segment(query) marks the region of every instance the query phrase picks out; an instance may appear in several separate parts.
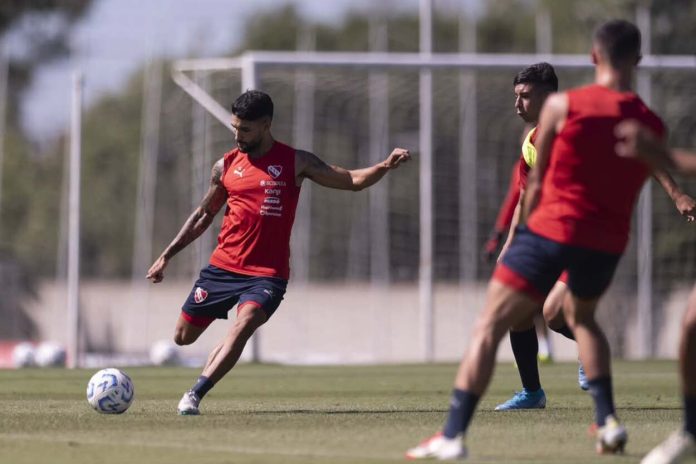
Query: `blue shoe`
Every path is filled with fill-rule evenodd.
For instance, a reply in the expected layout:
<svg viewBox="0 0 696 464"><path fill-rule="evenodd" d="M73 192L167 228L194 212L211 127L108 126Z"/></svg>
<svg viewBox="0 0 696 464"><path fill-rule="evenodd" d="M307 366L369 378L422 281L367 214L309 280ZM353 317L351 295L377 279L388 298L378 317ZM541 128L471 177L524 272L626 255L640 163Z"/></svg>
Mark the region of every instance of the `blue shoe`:
<svg viewBox="0 0 696 464"><path fill-rule="evenodd" d="M545 392L541 388L537 391L531 392L523 388L523 390L516 392L511 399L495 407L495 411L500 411L522 409L541 409L545 408L546 400Z"/></svg>
<svg viewBox="0 0 696 464"><path fill-rule="evenodd" d="M588 391L589 389L589 384L583 367L582 363L579 362L578 367L578 383L580 387L583 391Z"/></svg>

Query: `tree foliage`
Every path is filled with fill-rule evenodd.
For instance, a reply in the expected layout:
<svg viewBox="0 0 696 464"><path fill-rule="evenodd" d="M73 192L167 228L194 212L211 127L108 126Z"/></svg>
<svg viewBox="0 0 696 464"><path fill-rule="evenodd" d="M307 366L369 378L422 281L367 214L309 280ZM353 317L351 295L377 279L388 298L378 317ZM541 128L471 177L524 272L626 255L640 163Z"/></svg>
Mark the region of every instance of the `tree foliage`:
<svg viewBox="0 0 696 464"><path fill-rule="evenodd" d="M85 117L83 157L83 270L86 276L125 277L130 276L141 129L142 69L122 91L104 98L87 110ZM38 159L32 155L32 146L19 133L8 139L8 150L14 155L7 162L5 177L6 187L3 199L1 239L10 247L38 274L51 276L55 269L59 204L64 149L61 142L56 143L52 152ZM477 50L481 52L514 52L531 53L535 51L535 8L542 6L548 9L553 23L553 53L588 53L588 38L595 27L609 16L634 19L637 0L556 1L490 0L477 26ZM249 20L240 46L230 51L231 55L247 50L293 50L308 45L302 41L308 30L314 34L314 49L326 51L367 51L370 21L385 21L388 27L388 50L397 52L418 51L418 18L413 14L373 16L353 11L337 24L318 24L305 20L292 5L258 12ZM193 102L165 77L163 89L156 218L155 253L170 240L192 208L190 185L192 149L191 117ZM651 7L654 19L653 51L659 53L693 53L695 31L691 26L696 15L696 7L687 0L655 0ZM4 2L0 9L0 30L10 30L18 19L6 23L6 17L23 18L27 15L62 14L67 26L86 12L90 1L37 2ZM436 14L433 47L436 52L455 52L459 50L459 18L449 14ZM65 50L68 26L45 42L57 57ZM213 141L218 156L232 140L227 133L227 138ZM28 61L35 63L45 47L37 44ZM59 11L44 6L57 4L67 7ZM454 169L446 163L442 169ZM562 87L572 82L567 78ZM291 97L279 94L280 99Z"/></svg>

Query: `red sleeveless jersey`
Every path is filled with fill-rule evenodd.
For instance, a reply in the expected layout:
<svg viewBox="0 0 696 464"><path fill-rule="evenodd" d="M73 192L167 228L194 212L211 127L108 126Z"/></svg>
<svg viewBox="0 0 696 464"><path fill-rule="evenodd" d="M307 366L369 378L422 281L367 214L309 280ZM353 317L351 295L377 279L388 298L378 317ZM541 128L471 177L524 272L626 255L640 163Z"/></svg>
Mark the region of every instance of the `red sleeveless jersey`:
<svg viewBox="0 0 696 464"><path fill-rule="evenodd" d="M598 85L591 85L568 91L568 113L564 126L553 142L548 169L544 178L539 204L528 219L528 227L537 234L561 243L617 254L623 252L628 242L632 211L642 186L650 172L645 164L636 160L619 157L615 152L616 138L614 134L615 126L624 119L636 119L652 129L658 136L663 136L665 130L661 119L650 110L634 92L620 92Z"/></svg>
<svg viewBox="0 0 696 464"><path fill-rule="evenodd" d="M218 239L218 244L211 257L210 264L229 271L252 276L277 277L287 280L289 275L290 237L300 190L295 181L295 149L275 141L268 153L257 159L252 159L237 148L225 154L222 182L228 194L227 205Z"/></svg>

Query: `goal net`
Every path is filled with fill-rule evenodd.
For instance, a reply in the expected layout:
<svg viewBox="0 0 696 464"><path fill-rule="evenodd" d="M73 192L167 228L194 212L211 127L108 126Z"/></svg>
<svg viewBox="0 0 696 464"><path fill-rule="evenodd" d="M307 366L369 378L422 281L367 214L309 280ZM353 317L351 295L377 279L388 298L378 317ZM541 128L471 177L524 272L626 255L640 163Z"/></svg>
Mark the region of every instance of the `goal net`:
<svg viewBox="0 0 696 464"><path fill-rule="evenodd" d="M175 68L176 81L195 98L198 114L192 118L192 137L206 130L206 142L193 152L193 177L206 184L211 162L233 146L233 136L223 124L228 106L243 89L255 87L271 94L275 104L273 136L298 148L312 151L328 163L350 168L365 166L382 160L395 145L411 149L415 162L393 173L372 189L352 194L305 184L293 234L291 301L298 307L315 306L316 316L351 321L350 311L379 326L367 340L366 352L380 352L388 359L400 342L392 339L397 331L414 345L413 357L419 357L423 300L417 289L425 265L432 264L433 328L436 354L449 353L452 343L458 356L463 344L455 339L470 330L470 323L483 302L482 290L493 266L478 259L508 186L512 166L519 155L523 124L513 110L512 78L519 69L543 58L532 55L451 55L418 67L415 55L380 63L373 55L350 54L350 65L337 54L251 54L226 62L204 60L180 62ZM653 185L641 201L632 241L600 311L616 355L642 356L660 347L659 337L674 305L684 304L683 292L696 278L694 263L695 244L693 227L685 223L659 185ZM662 115L670 129L670 142L694 147L694 61L648 57L644 62L651 75L642 78L651 105ZM420 161L420 78L424 69L432 74L432 223L427 225L432 234L432 263L423 263L421 237L424 233ZM562 89L592 81L593 73L585 56L544 56L556 67ZM196 251L195 268L210 253L213 243L211 239ZM678 178L685 191L696 195L696 183ZM314 323L298 323L308 332Z"/></svg>

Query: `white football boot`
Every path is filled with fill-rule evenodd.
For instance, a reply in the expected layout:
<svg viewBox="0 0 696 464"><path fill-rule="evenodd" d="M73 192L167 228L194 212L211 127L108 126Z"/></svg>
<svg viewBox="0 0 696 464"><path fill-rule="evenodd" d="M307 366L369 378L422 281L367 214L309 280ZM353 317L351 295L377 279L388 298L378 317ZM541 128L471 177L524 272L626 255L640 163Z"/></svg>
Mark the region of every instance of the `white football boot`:
<svg viewBox="0 0 696 464"><path fill-rule="evenodd" d="M405 457L411 460L426 459L449 460L464 460L467 456L467 450L464 444L463 435L451 439L444 436L441 431L420 443L419 445L407 451Z"/></svg>
<svg viewBox="0 0 696 464"><path fill-rule="evenodd" d="M614 416L610 415L607 416L605 425L597 429L596 435L597 439L596 444L596 449L597 453L602 454L623 453L628 437L627 432L624 426L620 424Z"/></svg>
<svg viewBox="0 0 696 464"><path fill-rule="evenodd" d="M648 453L641 462L641 464L674 464L681 463L685 458L696 456L696 442L690 433L680 430L673 433L664 441Z"/></svg>
<svg viewBox="0 0 696 464"><path fill-rule="evenodd" d="M185 392L177 407L177 411L179 415L198 415L200 414L198 406L201 400L196 393L190 390Z"/></svg>

